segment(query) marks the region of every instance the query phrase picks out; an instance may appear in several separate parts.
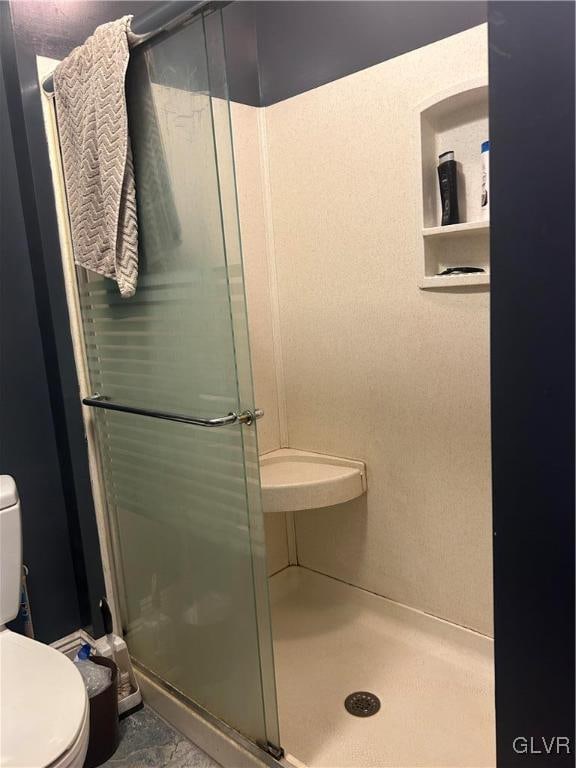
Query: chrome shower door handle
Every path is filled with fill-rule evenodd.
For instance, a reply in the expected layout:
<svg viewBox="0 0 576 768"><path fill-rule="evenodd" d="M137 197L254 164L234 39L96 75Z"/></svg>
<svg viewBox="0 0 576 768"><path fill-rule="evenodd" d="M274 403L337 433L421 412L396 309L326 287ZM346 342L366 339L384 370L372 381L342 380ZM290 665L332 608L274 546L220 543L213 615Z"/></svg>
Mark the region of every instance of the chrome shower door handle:
<svg viewBox="0 0 576 768"><path fill-rule="evenodd" d="M264 415L264 410L256 408L254 411L246 410L241 412L237 414L230 414L232 415L236 415L239 422L248 426L252 424L256 420L261 419Z"/></svg>
<svg viewBox="0 0 576 768"><path fill-rule="evenodd" d="M82 404L86 406L147 417L204 427L213 428L227 426L237 423L248 426L264 416L263 409L245 410L237 413L233 412L224 417L204 418L190 416L183 414L140 408L114 402L104 395L96 393L90 397L82 399Z"/></svg>

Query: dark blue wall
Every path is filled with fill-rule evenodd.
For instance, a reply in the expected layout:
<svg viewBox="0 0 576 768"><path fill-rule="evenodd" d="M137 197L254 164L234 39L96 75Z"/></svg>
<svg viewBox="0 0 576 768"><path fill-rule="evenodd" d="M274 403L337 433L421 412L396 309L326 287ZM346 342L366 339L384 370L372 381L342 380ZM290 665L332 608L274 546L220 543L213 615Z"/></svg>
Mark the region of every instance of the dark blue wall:
<svg viewBox="0 0 576 768"><path fill-rule="evenodd" d="M491 264L491 333L496 695L498 766L574 766L574 536L574 280L575 276L574 197L574 4L565 2L493 2L490 7ZM544 753L541 737L571 736L571 754ZM517 736L534 737L539 754L516 754L512 743Z"/></svg>
<svg viewBox="0 0 576 768"><path fill-rule="evenodd" d="M267 106L480 24L487 21L487 7L485 2L473 0L461 2L403 0L369 1L358 0L294 1L290 0L253 2L243 0L228 5L223 12L227 51L230 96L233 100L256 106Z"/></svg>
<svg viewBox="0 0 576 768"><path fill-rule="evenodd" d="M389 0L385 2L355 0L317 1L305 2L288 0L284 2L255 2L261 105L266 106L457 33L487 21L486 3L472 0L463 2Z"/></svg>
<svg viewBox="0 0 576 768"><path fill-rule="evenodd" d="M33 277L10 126L3 77L0 71L0 149L1 153L0 274L0 473L13 475L17 483L22 503L23 547L24 562L29 568L28 585L36 634L42 640L51 641L76 629L81 623L75 566L72 553L74 545L70 532L47 370Z"/></svg>
<svg viewBox="0 0 576 768"><path fill-rule="evenodd" d="M97 603L105 591L88 468L87 456L61 264L50 170L36 75L36 54L62 58L99 24L143 7L141 3L72 2L68 3L2 2L1 48L6 107L3 111L3 134L12 137L13 147L3 140L9 156L6 165L18 175L16 185L3 170L3 204L9 212L4 217L2 267L4 273L2 311L10 318L2 324L2 348L8 362L2 366L2 471L14 473L22 496L25 560L30 570L29 585L35 631L40 639L50 641L84 625L94 624L96 635L102 630Z"/></svg>

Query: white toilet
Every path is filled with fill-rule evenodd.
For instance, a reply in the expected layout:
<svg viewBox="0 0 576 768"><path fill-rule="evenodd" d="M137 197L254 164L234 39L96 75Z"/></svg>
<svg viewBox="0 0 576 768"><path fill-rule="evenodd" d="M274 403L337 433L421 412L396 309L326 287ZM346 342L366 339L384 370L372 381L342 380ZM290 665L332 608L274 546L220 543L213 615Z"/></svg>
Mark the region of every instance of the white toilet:
<svg viewBox="0 0 576 768"><path fill-rule="evenodd" d="M0 475L0 767L9 768L82 768L87 751L89 731L89 703L82 677L72 662L60 652L46 645L13 632L5 627L5 623L15 618L19 608L22 558L20 508L16 485L10 476Z"/></svg>

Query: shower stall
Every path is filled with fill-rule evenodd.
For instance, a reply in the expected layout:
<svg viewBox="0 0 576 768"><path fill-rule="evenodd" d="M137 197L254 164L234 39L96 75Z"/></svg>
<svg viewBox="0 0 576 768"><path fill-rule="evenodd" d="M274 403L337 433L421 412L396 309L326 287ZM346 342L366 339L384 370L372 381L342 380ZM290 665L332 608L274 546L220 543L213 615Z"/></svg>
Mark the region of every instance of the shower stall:
<svg viewBox="0 0 576 768"><path fill-rule="evenodd" d="M52 103L44 98L66 282L104 563L118 633L123 635L140 678L178 706L179 728L187 711L266 759L318 765L473 766L494 764L493 684L491 624L487 291L489 279L488 223L476 223L476 165L470 160L468 215L472 226L437 234L427 212L436 206L433 157L448 139L466 163L487 129L486 27L479 26L267 107L245 106L229 99L223 4L202 4L134 47L125 84L138 197L140 264L136 295L125 300L111 281L73 266ZM386 201L382 185L391 170L380 153L383 131L409 162L397 183L397 198ZM442 268L454 267L465 250L481 277L437 278ZM446 88L439 93L434 78L448 70Z"/></svg>

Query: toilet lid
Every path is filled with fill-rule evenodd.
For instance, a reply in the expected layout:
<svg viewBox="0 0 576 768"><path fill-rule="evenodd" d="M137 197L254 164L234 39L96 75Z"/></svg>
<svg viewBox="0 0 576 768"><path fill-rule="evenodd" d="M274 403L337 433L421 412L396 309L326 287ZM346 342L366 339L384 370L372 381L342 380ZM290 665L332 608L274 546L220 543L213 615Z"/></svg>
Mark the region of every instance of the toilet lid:
<svg viewBox="0 0 576 768"><path fill-rule="evenodd" d="M0 632L0 766L11 766L15 768L46 767L60 757L73 745L83 724L88 700L82 677L71 661L63 654L48 646L5 629Z"/></svg>

